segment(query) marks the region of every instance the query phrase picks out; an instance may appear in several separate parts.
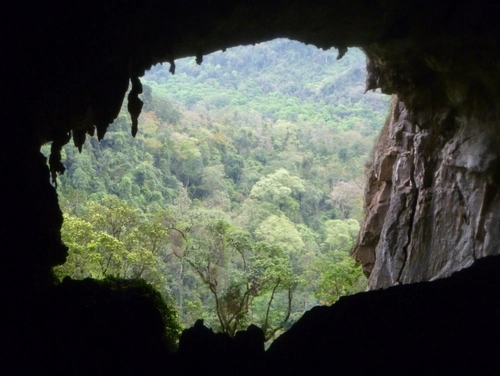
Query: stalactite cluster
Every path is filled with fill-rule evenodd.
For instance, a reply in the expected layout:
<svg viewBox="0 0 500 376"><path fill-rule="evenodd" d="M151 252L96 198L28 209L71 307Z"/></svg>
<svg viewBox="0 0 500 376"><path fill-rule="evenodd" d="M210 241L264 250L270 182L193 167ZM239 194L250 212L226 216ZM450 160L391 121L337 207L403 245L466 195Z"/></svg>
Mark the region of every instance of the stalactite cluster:
<svg viewBox="0 0 500 376"><path fill-rule="evenodd" d="M64 171L60 155L61 147L72 139L80 150L88 134L103 139L108 126L118 115L129 86L128 107L132 120L132 135L136 134L142 105L140 77L154 64L168 61L174 74L176 59L191 56L200 64L204 55L233 46L256 43L284 36L323 48L338 47L340 58L349 47L361 47L367 55L367 89L396 95L390 118L376 145L365 197L365 221L353 254L363 265L372 289L445 277L483 257L479 266L452 279L367 293L343 300L330 308L317 308L275 346L262 364L274 374L335 370L350 375L359 364L365 373L389 369L400 375L409 369L421 374L440 373L499 374L498 257L485 258L500 252L500 121L500 50L499 5L489 0L463 1L338 0L334 1L239 0L139 1L34 2L21 0L10 4L0 28L3 54L2 107L0 183L0 282L7 320L0 321L0 345L6 357L0 367L28 374L47 369L65 373L78 372L78 364L94 375L103 370L82 361L96 352L92 340L83 329L95 322L112 332L109 349L116 344L132 344L132 334L123 342L121 327L115 327L113 306L103 322L99 308L92 311L94 322L79 314L70 297L57 294L50 275L51 267L65 261L66 248L61 242L62 216L50 178ZM74 338L75 352L69 345L64 348L64 363L52 349L52 328L62 339ZM129 370L141 370L142 360L125 347ZM53 141L50 169L38 150L42 144ZM101 357L110 371L116 358ZM155 367L164 363L153 348ZM138 311L144 321L156 314ZM61 312L75 313L75 320L67 319ZM120 318L132 320L125 307ZM73 324L80 328L76 339ZM107 348L100 343L99 354Z"/></svg>

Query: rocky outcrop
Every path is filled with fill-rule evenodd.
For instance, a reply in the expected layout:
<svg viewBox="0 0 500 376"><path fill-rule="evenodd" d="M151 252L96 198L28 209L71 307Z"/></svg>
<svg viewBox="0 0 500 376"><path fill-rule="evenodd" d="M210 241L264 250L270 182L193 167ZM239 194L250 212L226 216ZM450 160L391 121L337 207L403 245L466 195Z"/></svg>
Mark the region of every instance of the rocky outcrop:
<svg viewBox="0 0 500 376"><path fill-rule="evenodd" d="M0 347L1 351L0 374L5 375L152 375L170 373L168 368L175 367L174 341L165 330L165 321L172 312L165 304L160 294L143 280L122 280L111 278L104 280L73 280L66 278L61 284L48 286L38 291L28 289L13 291L12 286L0 285L0 298L3 303L0 324Z"/></svg>
<svg viewBox="0 0 500 376"><path fill-rule="evenodd" d="M54 201L55 195L49 185L29 176L28 169L46 177L46 169L34 161L41 159L36 150L43 143L53 141L50 168L53 176L65 169L60 162L60 148L71 139L80 149L87 135L104 136L108 126L118 114L130 83L133 88L128 96L133 135L137 130L137 119L142 103L139 98L142 89L139 77L154 64L166 61L175 72L175 59L192 55L200 64L205 54L232 46L259 42L279 37L288 37L323 48L338 47L340 58L350 45L363 48L369 58L367 87L398 95L407 110L401 109L387 131L397 139L387 139L374 165L382 175L375 174L370 187L372 206L356 253L368 272L374 271L390 282L370 283L373 287L436 277L469 263L474 249L477 257L495 252L495 236L486 232L498 221L490 208L498 204L498 182L489 182L493 163L487 143L496 132L500 105L500 32L497 24L500 11L498 5L487 0L477 0L473 3L444 0L434 5L425 0L403 1L316 1L254 0L251 7L245 0L201 0L173 3L162 0L145 0L117 5L113 2L92 1L65 7L52 2L37 3L21 1L11 4L8 18L0 25L6 53L3 63L5 98L2 102L1 157L0 174L10 183L0 185L0 207L5 214L0 231L0 243L7 250L0 260L1 265L17 264L26 259L33 259L33 267L46 275L52 266L64 261L64 248L59 245L49 252L50 244L60 243L60 213L58 208L44 209L45 203ZM438 226L433 212L441 208L440 223L449 223L456 210L439 201L434 188L443 190L442 199L463 203L469 225L456 224L453 230ZM454 239L430 238L437 231L447 231ZM12 267L0 268L0 278L10 279ZM455 185L461 189L459 197L444 194ZM481 194L485 197L481 213L474 213ZM421 271L429 264L429 272L409 271L417 262ZM23 197L40 195L34 204ZM33 233L31 237L12 235L19 232ZM372 198L379 201L377 210L373 209ZM425 257L422 247L432 247ZM390 176L395 165L398 176ZM414 175L416 185L407 179ZM416 154L418 149L426 152L421 156ZM476 238L467 238L477 230ZM379 252L374 250L380 238ZM440 257L436 249L445 249Z"/></svg>
<svg viewBox="0 0 500 376"><path fill-rule="evenodd" d="M500 312L500 303L497 298L500 291L500 256L493 256L479 260L470 268L455 273L449 278L428 282L397 286L382 290L372 291L342 298L330 307L316 307L306 313L296 324L273 343L267 352L268 375L363 375L367 374L402 375L495 375L500 372L500 361L497 354L500 347L500 327L498 323Z"/></svg>
<svg viewBox="0 0 500 376"><path fill-rule="evenodd" d="M463 1L339 0L335 1L287 0L208 0L179 1L151 0L124 2L38 2L22 1L11 2L0 28L3 37L2 124L0 142L0 212L0 283L4 310L0 348L16 373L32 374L54 370L53 374L81 373L152 373L163 367L160 329L146 324L154 321L155 313L130 310L130 302L104 292L102 303L88 307L87 289L69 306L76 289L61 290L51 285L50 268L64 261L66 249L60 242L61 214L45 163L37 150L42 143L53 141L51 173L63 171L58 156L61 146L71 140L80 148L88 134L102 138L121 107L130 81L133 89L128 99L130 113L136 118L141 106L139 77L154 64L167 61L175 71L175 59L192 55L200 64L204 54L228 47L287 37L324 48L338 47L340 57L349 46L362 47L368 56L368 88L396 95L390 118L378 142L368 181L366 200L367 216L354 253L370 276L371 289L442 277L482 257L499 252L500 163L499 159L500 48L499 5L489 0ZM317 308L278 341L268 354L268 369L273 374L310 374L314 371L374 372L427 374L438 369L441 373L498 374L498 262L487 262L468 277L393 288L345 298L332 307ZM126 325L114 325L120 312ZM106 336L115 339L106 345L99 342ZM123 327L135 329L123 336ZM142 350L129 356L137 344ZM116 358L124 370L115 368ZM103 317L101 307L110 307Z"/></svg>
<svg viewBox="0 0 500 376"><path fill-rule="evenodd" d="M401 101L394 97L390 114L375 146L373 160L367 172L367 182L365 194L365 208L366 216L353 252L356 259L362 263L365 274L369 276L369 288L374 289L400 284L431 280L449 276L452 272L471 265L478 258L500 253L500 191L500 153L499 121L454 113L447 116L436 116L423 128L418 119Z"/></svg>

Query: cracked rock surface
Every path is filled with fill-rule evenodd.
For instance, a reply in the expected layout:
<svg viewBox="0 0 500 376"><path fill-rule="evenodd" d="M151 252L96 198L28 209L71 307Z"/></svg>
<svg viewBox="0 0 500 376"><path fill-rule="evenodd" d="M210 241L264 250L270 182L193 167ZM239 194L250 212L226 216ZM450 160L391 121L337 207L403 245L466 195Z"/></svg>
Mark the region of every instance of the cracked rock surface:
<svg viewBox="0 0 500 376"><path fill-rule="evenodd" d="M360 261L369 280L369 289L385 288L397 284L431 280L448 276L455 271L471 265L476 259L500 253L500 213L497 209L500 204L499 185L500 181L499 156L500 137L496 132L498 121L464 117L457 114L451 119L434 121L425 130L402 102L394 98L390 115L375 147L374 159L367 173L367 185L365 193L365 206L366 216L353 252L356 259Z"/></svg>

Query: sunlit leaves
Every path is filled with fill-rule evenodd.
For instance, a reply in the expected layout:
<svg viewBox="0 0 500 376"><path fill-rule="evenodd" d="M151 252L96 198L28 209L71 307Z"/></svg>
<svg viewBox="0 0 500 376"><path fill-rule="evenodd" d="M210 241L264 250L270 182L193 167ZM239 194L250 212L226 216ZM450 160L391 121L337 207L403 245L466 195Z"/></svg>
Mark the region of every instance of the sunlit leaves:
<svg viewBox="0 0 500 376"><path fill-rule="evenodd" d="M164 278L161 273L163 258L167 252L166 245L169 241L167 228L156 219L140 224L139 213L129 205L113 196L107 196L98 203L89 200L86 209L86 214L81 218L65 215L62 231L62 238L69 248L68 261L62 266L55 269L56 274L62 277L68 275L74 278L83 278L87 277L102 278L109 276L128 278L145 278L160 289L164 290Z"/></svg>
<svg viewBox="0 0 500 376"><path fill-rule="evenodd" d="M298 194L304 191L304 185L302 181L299 177L290 175L288 171L284 169L278 169L277 171L262 178L256 183L252 189L251 194L252 195L262 200L267 200L279 204L283 204L289 196Z"/></svg>
<svg viewBox="0 0 500 376"><path fill-rule="evenodd" d="M295 225L286 217L279 217L275 215L271 215L256 229L255 233L257 238L267 243L285 250L291 254L296 254L304 249L304 243L300 234Z"/></svg>
<svg viewBox="0 0 500 376"><path fill-rule="evenodd" d="M347 254L357 234L361 217L361 184L366 160L378 127L383 124L388 101L379 94L363 94L364 55L359 51L350 50L343 59L334 63L337 51L323 51L291 41L278 40L248 48L240 48L206 57L203 66L197 66L193 59L186 63L179 60L175 77L158 66L146 75L143 97L144 105L136 138L130 137L129 122L125 107L102 141L88 139L80 155L73 146L62 151L67 172L60 179L59 197L66 214L62 235L70 250L68 263L56 269L59 276L67 274L76 278L112 276L144 278L174 297L185 325L191 325L201 314L208 325L231 332L253 321L264 327L268 337L286 321L288 309L295 319L307 308L320 302L331 303L340 296L356 290L354 280L358 270ZM217 314L214 291L219 301Z"/></svg>
<svg viewBox="0 0 500 376"><path fill-rule="evenodd" d="M315 295L321 303L329 305L334 303L343 296L362 291L366 285L366 279L363 274L360 265L356 265L355 261L352 259L348 253L341 251L329 251L323 255L315 262L315 266L319 271L319 279Z"/></svg>
<svg viewBox="0 0 500 376"><path fill-rule="evenodd" d="M353 245L360 228L359 222L354 219L348 219L346 220L330 220L326 221L324 226L325 230L326 237L325 242L327 249L332 250L348 252Z"/></svg>

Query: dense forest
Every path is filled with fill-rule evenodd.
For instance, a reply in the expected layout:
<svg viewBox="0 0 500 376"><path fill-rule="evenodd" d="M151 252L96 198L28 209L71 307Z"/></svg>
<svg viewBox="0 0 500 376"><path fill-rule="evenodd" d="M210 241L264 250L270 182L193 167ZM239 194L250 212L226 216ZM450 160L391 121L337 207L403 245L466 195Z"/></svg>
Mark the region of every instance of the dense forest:
<svg viewBox="0 0 500 376"><path fill-rule="evenodd" d="M364 93L364 54L358 50L351 50L339 61L335 50L324 51L296 42L280 39L254 46L240 47L206 56L200 66L192 59L184 59L171 66L154 66L143 79L143 112L139 119L139 131L135 139L130 136L130 121L125 106L102 142L90 137L80 152L72 144L65 147L62 158L67 171L58 178L58 195L64 215L63 238L70 250L68 262L54 270L59 278L143 278L157 288L175 310L181 326L191 326L197 318L203 318L209 327L232 334L252 323L262 326L267 339L271 339L291 325L306 310L317 304L331 304L344 295L363 290L366 281L360 269L348 255L357 234L362 213L363 174L373 143L388 110L388 98L378 93Z"/></svg>

